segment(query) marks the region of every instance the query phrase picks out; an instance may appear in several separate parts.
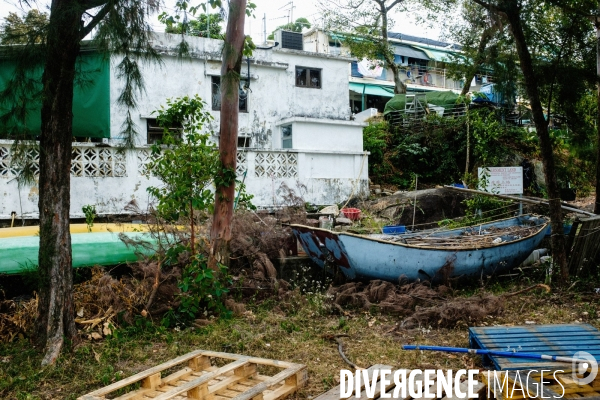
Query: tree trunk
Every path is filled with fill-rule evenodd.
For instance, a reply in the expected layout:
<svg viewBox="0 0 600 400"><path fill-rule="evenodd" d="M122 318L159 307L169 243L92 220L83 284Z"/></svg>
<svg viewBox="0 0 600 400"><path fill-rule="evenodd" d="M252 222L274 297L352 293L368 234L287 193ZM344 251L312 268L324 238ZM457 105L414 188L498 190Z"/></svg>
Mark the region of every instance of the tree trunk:
<svg viewBox="0 0 600 400"><path fill-rule="evenodd" d="M597 117L596 121L597 137L597 150L596 173L596 195L594 211L595 214L600 214L600 20L597 18L595 21L596 34L597 44L596 42L597 58L597 76L598 80L597 87ZM599 12L600 10L600 4L599 6Z"/></svg>
<svg viewBox="0 0 600 400"><path fill-rule="evenodd" d="M475 76L478 69L483 63L485 59L484 54L487 44L490 40L492 36L493 29L495 29L491 27L487 27L482 34L475 59L472 67L468 69L467 74L465 78L465 83L461 92L460 96L466 96L470 89L472 80Z"/></svg>
<svg viewBox="0 0 600 400"><path fill-rule="evenodd" d="M407 87L402 81L400 77L400 70L399 66L395 62L394 57L394 53L389 50L388 27L388 18L387 14L388 10L385 5L385 1L378 1L382 23L381 30L383 44L386 48L382 52L385 60L388 65L391 69L393 73L394 83L395 84L394 91L395 94L403 94L407 92Z"/></svg>
<svg viewBox="0 0 600 400"><path fill-rule="evenodd" d="M389 65L392 70L394 78L394 85L395 83L394 92L396 94L402 94L406 93L407 89L407 87L402 81L400 77L400 68L395 64L394 60L391 60L391 62L387 61Z"/></svg>
<svg viewBox="0 0 600 400"><path fill-rule="evenodd" d="M525 89L529 99L537 134L539 139L547 189L552 229L553 234L551 239L554 264L560 267L562 282L567 283L569 275L566 257L563 230L562 214L560 194L556 178L553 150L538 91L537 81L534 73L532 61L521 23L520 10L515 0L507 2L507 6L504 10L507 16L515 43L520 62L521 69L523 73Z"/></svg>
<svg viewBox="0 0 600 400"><path fill-rule="evenodd" d="M72 257L71 248L71 238L69 229L71 156L72 152L72 111L75 65L80 47L79 31L82 14L77 2L70 0L52 0L51 11L47 41L47 51L43 79L42 128L40 144L40 191L39 202L40 224L39 269L40 284L36 332L38 342L45 347L45 354L41 365L54 364L66 339L70 342L76 338L76 329L74 321Z"/></svg>
<svg viewBox="0 0 600 400"><path fill-rule="evenodd" d="M239 103L239 84L245 36L244 29L246 6L246 0L229 0L229 14L223 52L223 62L221 72L221 112L219 146L221 170L215 193L215 203L211 235L211 248L209 266L213 269L217 270L217 262L228 265L228 245L231 238L231 223L233 215L233 205L235 194L235 179L237 148Z"/></svg>

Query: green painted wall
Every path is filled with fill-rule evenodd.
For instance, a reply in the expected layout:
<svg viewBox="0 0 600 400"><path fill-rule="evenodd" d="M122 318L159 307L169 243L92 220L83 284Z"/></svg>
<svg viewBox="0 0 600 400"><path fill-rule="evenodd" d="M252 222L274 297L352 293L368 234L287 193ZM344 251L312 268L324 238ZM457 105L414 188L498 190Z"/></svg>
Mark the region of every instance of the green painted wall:
<svg viewBox="0 0 600 400"><path fill-rule="evenodd" d="M109 60L96 53L83 53L78 57L73 103L73 136L79 137L110 138L110 69ZM42 70L41 68L31 73L30 82L33 91L26 104L26 117L24 125L17 122L17 118L11 118L11 122L5 123L0 122L0 138L6 137L6 132L15 129L19 132L34 136L38 136L41 132L41 97L40 99ZM16 66L16 61L4 59L0 61L0 93L2 93L13 78ZM0 115L6 114L10 108L5 101L0 101Z"/></svg>

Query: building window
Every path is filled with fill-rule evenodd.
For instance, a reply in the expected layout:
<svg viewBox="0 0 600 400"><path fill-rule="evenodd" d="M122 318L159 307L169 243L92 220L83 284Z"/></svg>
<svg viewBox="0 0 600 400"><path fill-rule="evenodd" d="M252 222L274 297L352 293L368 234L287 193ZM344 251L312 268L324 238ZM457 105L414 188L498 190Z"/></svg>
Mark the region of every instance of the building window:
<svg viewBox="0 0 600 400"><path fill-rule="evenodd" d="M164 136L164 129L158 124L156 119L147 118L147 144L154 144L158 142L163 142ZM181 126L179 123L178 125L168 128L172 136L179 139L181 138Z"/></svg>
<svg viewBox="0 0 600 400"><path fill-rule="evenodd" d="M238 136L238 142L237 147L240 148L250 148L251 140L251 138L249 137L242 136Z"/></svg>
<svg viewBox="0 0 600 400"><path fill-rule="evenodd" d="M285 125L281 127L282 137L282 148L285 149L291 149L293 148L292 141L292 125Z"/></svg>
<svg viewBox="0 0 600 400"><path fill-rule="evenodd" d="M340 42L336 42L330 41L329 44L329 54L333 55L337 55L337 56L341 55L341 44Z"/></svg>
<svg viewBox="0 0 600 400"><path fill-rule="evenodd" d="M310 88L314 88L321 89L321 69L310 68L304 67L296 67L296 86Z"/></svg>
<svg viewBox="0 0 600 400"><path fill-rule="evenodd" d="M216 111L221 111L221 101L220 76L212 76L211 82L212 84L212 109ZM247 86L247 79L240 79L239 90L239 112L248 112L248 90L243 89Z"/></svg>

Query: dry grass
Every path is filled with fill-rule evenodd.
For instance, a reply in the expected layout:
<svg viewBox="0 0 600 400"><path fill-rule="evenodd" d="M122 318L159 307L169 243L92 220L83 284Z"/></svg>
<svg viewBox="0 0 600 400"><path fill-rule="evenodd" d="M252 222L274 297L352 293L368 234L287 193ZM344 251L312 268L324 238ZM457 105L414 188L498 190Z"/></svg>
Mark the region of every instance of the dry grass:
<svg viewBox="0 0 600 400"><path fill-rule="evenodd" d="M248 304L246 313L241 317L228 320L218 320L203 328L180 331L171 331L142 324L118 331L112 337L99 342L85 341L76 346L72 353L65 353L54 368L39 369L41 355L25 340L0 345L0 397L4 399L73 399L80 395L195 349L204 349L244 354L307 364L309 371L310 382L296 397L304 398L317 395L336 385L340 368L347 368L337 352L336 344L325 337L332 334L346 334L343 340L348 358L363 367L378 363L405 368L462 368L480 365L477 357L450 354L401 351L401 344L416 343L468 347L467 325L463 322L452 328L438 329L427 326L405 330L397 330L402 318L359 310L349 310L346 316L332 315L328 299L319 293L303 296L296 293L283 300L266 300L259 304ZM480 325L523 324L527 321L538 323L558 323L589 322L596 327L600 326L600 296L594 294L528 294L507 299L504 312L498 316L487 317ZM474 295L472 290L457 295ZM495 290L515 290L504 287Z"/></svg>

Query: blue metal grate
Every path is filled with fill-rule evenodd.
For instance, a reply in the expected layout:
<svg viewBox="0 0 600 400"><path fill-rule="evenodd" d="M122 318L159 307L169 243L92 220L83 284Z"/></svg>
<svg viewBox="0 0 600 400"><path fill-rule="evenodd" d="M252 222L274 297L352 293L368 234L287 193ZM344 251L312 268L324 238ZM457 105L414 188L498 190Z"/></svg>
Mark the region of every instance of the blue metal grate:
<svg viewBox="0 0 600 400"><path fill-rule="evenodd" d="M529 352L540 354L566 356L571 357L580 350L591 354L600 362L600 331L588 324L562 324L560 325L540 325L493 327L475 327L469 328L469 342L471 348L501 351ZM493 367L497 370L518 370L548 368L555 369L559 368L566 369L572 368L569 364L533 359L524 359L488 356L483 356L483 362L486 367Z"/></svg>

